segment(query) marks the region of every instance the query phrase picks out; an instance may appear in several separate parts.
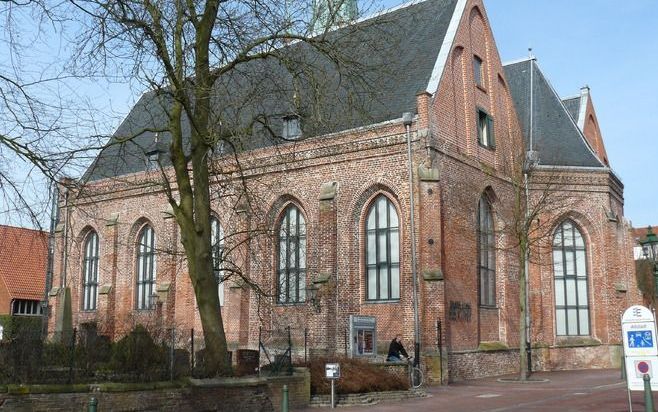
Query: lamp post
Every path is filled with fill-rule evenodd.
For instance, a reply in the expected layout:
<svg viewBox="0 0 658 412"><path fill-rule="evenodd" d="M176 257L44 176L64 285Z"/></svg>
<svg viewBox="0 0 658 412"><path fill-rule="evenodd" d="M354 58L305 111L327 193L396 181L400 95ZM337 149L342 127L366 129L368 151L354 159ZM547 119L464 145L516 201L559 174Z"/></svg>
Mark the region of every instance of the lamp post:
<svg viewBox="0 0 658 412"><path fill-rule="evenodd" d="M651 260L653 265L654 287L654 291L653 300L655 300L658 295L658 236L654 234L651 226L649 226L645 240L638 241L642 246L644 258Z"/></svg>

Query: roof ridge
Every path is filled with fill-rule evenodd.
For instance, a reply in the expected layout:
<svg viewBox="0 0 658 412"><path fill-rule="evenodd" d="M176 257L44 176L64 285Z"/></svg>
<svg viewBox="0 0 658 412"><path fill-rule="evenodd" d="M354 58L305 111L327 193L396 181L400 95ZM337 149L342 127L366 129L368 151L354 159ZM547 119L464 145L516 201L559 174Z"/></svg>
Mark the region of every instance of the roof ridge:
<svg viewBox="0 0 658 412"><path fill-rule="evenodd" d="M307 37L312 38L321 35L332 33L345 28L357 25L406 8L419 4L429 2L435 0L411 0L401 4L373 12L373 13L342 24L338 24L328 28L317 30L310 30ZM283 46L284 48L295 44L303 42L303 40L296 39Z"/></svg>
<svg viewBox="0 0 658 412"><path fill-rule="evenodd" d="M375 12L372 14L358 18L351 24L356 24L372 19L403 9L414 5L427 2L433 0L411 0L406 2L405 2L395 6Z"/></svg>
<svg viewBox="0 0 658 412"><path fill-rule="evenodd" d="M533 57L526 56L526 57L516 59L504 62L502 62L502 65L503 67L521 63L526 62L532 60L537 60L536 57L533 56Z"/></svg>
<svg viewBox="0 0 658 412"><path fill-rule="evenodd" d="M5 228L21 230L27 231L31 231L39 233L46 233L46 231L38 229L22 227L18 226L13 226L4 224L0 224L0 228Z"/></svg>

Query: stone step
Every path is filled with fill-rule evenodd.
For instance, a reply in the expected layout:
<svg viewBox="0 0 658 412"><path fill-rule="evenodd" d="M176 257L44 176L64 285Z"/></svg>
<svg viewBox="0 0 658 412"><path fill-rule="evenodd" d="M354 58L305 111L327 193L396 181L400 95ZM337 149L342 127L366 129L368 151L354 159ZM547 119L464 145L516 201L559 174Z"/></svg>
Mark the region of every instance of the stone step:
<svg viewBox="0 0 658 412"><path fill-rule="evenodd" d="M422 390L410 390L406 391L369 392L371 393L336 395L336 405L346 406L359 405L370 405L378 403L382 401L397 401L411 398L426 397L428 396L426 392ZM310 405L312 407L326 407L330 406L330 395L316 395L311 398Z"/></svg>

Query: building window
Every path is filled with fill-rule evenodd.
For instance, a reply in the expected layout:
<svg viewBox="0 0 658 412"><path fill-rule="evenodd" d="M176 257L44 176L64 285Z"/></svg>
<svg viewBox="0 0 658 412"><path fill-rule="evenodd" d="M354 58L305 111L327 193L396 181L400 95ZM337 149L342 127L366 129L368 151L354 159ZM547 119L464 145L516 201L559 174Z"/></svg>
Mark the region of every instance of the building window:
<svg viewBox="0 0 658 412"><path fill-rule="evenodd" d="M212 256L213 272L218 285L218 294L220 306L224 306L224 272L223 268L224 240L224 235L223 230L218 220L214 216L211 219L211 246Z"/></svg>
<svg viewBox="0 0 658 412"><path fill-rule="evenodd" d="M82 309L87 311L96 310L97 306L98 273L99 261L99 244L97 232L92 231L87 237L84 246L83 271L83 304Z"/></svg>
<svg viewBox="0 0 658 412"><path fill-rule="evenodd" d="M482 87L484 87L483 78L483 62L481 58L477 56L473 56L473 64L474 80L476 85Z"/></svg>
<svg viewBox="0 0 658 412"><path fill-rule="evenodd" d="M158 170L159 166L159 152L157 151L154 151L146 153L146 170L149 171L153 171Z"/></svg>
<svg viewBox="0 0 658 412"><path fill-rule="evenodd" d="M493 221L490 202L484 194L479 201L478 212L478 255L479 285L480 305L485 306L496 306L496 269L496 260Z"/></svg>
<svg viewBox="0 0 658 412"><path fill-rule="evenodd" d="M395 300L400 298L399 265L399 227L397 211L388 198L381 194L375 200L368 211L366 223L367 240L365 247L367 280L366 284L367 300Z"/></svg>
<svg viewBox="0 0 658 412"><path fill-rule="evenodd" d="M556 335L568 336L590 335L589 318L586 253L584 241L581 233L572 221L566 220L555 230L553 244L553 261L555 289L556 315Z"/></svg>
<svg viewBox="0 0 658 412"><path fill-rule="evenodd" d="M156 269L155 248L155 235L151 226L147 225L141 229L138 239L137 254L137 281L136 304L136 308L140 310L149 309L153 308L153 298Z"/></svg>
<svg viewBox="0 0 658 412"><path fill-rule="evenodd" d="M306 287L306 230L305 219L296 206L291 205L286 208L280 221L278 241L279 246L278 271L278 288L277 299L278 303L296 303L305 301Z"/></svg>
<svg viewBox="0 0 658 412"><path fill-rule="evenodd" d="M297 115L291 115L283 117L283 130L282 135L284 139L297 139L301 136L302 132L301 133L300 117Z"/></svg>
<svg viewBox="0 0 658 412"><path fill-rule="evenodd" d="M42 315L42 311L41 302L37 300L16 299L12 301L11 314L19 316L38 316Z"/></svg>
<svg viewBox="0 0 658 412"><path fill-rule="evenodd" d="M494 132L494 128L493 119L484 111L478 108L477 115L477 120L478 142L481 146L492 149L495 147Z"/></svg>

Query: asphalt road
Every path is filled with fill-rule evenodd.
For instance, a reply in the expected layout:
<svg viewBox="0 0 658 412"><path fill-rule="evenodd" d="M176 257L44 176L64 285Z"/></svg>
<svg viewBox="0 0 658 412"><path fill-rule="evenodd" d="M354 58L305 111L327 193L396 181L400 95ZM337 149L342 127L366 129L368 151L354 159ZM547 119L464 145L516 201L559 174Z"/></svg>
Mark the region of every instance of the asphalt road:
<svg viewBox="0 0 658 412"><path fill-rule="evenodd" d="M487 411L557 411L561 412L576 411L629 411L628 395L625 382L621 378L619 370L580 370L576 371L542 372L533 374L532 378L545 381L524 384L501 382L496 378L474 380L451 384L447 386L436 386L425 388L430 397L403 401L389 402L366 406L339 407L335 409L340 412L357 411L363 412L378 411L411 411L415 412L434 411L466 411L470 412ZM645 411L644 394L640 392L631 392L632 411ZM654 405L658 406L658 396L654 396ZM305 410L319 412L319 407Z"/></svg>

